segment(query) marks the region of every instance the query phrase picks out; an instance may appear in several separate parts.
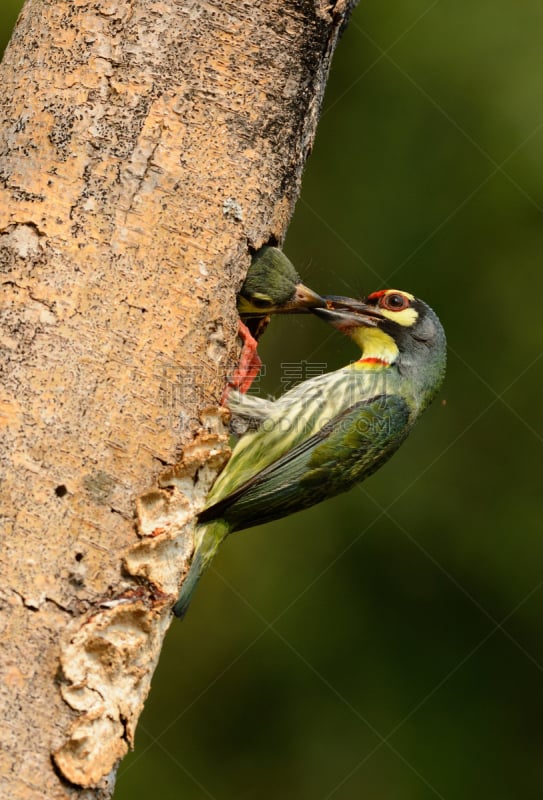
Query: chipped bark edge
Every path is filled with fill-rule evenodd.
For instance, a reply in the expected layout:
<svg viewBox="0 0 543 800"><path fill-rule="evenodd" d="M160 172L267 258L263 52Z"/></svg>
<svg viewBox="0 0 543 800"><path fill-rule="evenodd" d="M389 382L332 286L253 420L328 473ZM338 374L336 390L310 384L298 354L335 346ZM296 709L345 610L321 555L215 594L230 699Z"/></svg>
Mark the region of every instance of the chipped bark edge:
<svg viewBox="0 0 543 800"><path fill-rule="evenodd" d="M192 556L195 520L216 477L230 456L226 424L229 414L225 408L205 409L201 415L202 428L192 443L185 448L180 463L160 474L157 487L141 495L137 502L137 531L141 540L129 548L124 558L124 572L134 580L133 587L76 620L69 628L61 644L60 661L61 670L60 689L63 699L78 716L73 721L64 744L53 753L53 761L63 778L75 785L85 788L96 787L104 780L133 745L136 725L149 691L152 676L158 660L164 636L173 618L171 611L178 595L180 574L184 580Z"/></svg>
<svg viewBox="0 0 543 800"><path fill-rule="evenodd" d="M224 431L205 426L213 421L222 424L222 413L216 411L209 414L196 441L186 449L181 464L162 475L154 488L142 495L138 503L137 529L141 540L126 551L124 559L124 578L115 597L109 596L70 624L61 640L57 681L60 694L74 715L63 744L51 754L58 773L73 786L89 789L89 796L107 796L112 791L117 764L132 745L136 723L147 695L164 636L172 618L171 607L176 599L178 578L186 573L193 547L194 518L203 504L209 488L228 453ZM292 194L297 193L302 164L311 148L329 62L339 31L354 4L340 0L328 6L318 2L314 10L320 17L333 19L332 28L303 121L297 132L299 161ZM42 247L39 239L46 234L32 222L23 222L24 229L15 231L22 256ZM265 222L268 235L280 241L293 201L293 196L278 202L274 216ZM239 222L242 208L230 195L222 212ZM254 225L248 233L252 243L254 238ZM259 236L265 237L266 231L259 229ZM85 790L78 795L88 796Z"/></svg>

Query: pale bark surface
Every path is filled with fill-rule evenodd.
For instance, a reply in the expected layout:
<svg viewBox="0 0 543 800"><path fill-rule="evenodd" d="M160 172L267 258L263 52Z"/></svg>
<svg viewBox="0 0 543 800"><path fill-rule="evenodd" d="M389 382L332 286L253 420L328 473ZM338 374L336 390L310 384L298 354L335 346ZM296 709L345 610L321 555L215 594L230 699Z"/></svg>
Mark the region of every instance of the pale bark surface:
<svg viewBox="0 0 543 800"><path fill-rule="evenodd" d="M237 353L235 295L249 263L249 247L282 239L297 196L302 168L312 143L329 61L350 3L295 0L159 0L28 0L0 69L0 231L1 334L0 447L2 541L0 551L1 715L0 796L13 799L111 796L114 768L130 745L193 542L184 524L200 506L224 453L219 414L214 407Z"/></svg>

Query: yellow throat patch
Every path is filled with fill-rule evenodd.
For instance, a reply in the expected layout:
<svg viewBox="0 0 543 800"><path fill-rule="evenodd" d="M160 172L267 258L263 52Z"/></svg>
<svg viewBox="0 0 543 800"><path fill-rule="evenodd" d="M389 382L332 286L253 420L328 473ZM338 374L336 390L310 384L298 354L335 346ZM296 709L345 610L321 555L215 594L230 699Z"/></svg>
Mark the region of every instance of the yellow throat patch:
<svg viewBox="0 0 543 800"><path fill-rule="evenodd" d="M399 354L398 348L394 340L391 336L379 329L372 328L361 327L351 334L351 337L360 348L362 352L362 357L357 363L365 362L369 364L373 363L377 366L385 364L388 365L394 362Z"/></svg>

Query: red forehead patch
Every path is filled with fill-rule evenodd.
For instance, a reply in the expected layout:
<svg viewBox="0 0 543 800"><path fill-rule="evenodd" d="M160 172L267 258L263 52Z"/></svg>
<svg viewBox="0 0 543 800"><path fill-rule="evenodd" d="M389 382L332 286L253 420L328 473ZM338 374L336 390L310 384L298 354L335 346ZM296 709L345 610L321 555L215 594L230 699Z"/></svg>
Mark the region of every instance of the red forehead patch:
<svg viewBox="0 0 543 800"><path fill-rule="evenodd" d="M367 300L370 300L377 299L387 294L390 290L381 290L372 293L368 295Z"/></svg>

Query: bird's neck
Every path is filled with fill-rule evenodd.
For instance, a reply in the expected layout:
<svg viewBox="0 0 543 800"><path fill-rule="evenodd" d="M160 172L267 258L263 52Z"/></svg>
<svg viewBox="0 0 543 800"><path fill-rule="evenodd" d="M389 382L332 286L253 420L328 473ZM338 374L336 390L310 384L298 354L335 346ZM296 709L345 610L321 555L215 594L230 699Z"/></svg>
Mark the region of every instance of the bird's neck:
<svg viewBox="0 0 543 800"><path fill-rule="evenodd" d="M374 367L378 368L387 367L394 363L397 359L399 355L399 350L393 338L381 330L376 328L362 328L362 327L351 333L351 337L361 349L361 357L355 364L365 367Z"/></svg>

